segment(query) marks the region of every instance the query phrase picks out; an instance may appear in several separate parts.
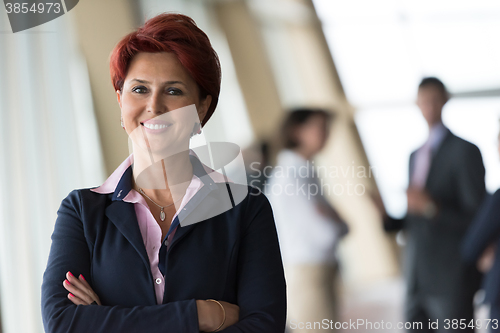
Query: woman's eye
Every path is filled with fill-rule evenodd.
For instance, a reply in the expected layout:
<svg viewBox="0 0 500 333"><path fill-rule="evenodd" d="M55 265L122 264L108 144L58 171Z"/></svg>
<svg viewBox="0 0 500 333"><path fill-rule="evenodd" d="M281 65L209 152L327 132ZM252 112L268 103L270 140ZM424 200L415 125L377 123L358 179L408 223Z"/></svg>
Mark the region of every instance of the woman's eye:
<svg viewBox="0 0 500 333"><path fill-rule="evenodd" d="M133 92L142 94L143 93L147 92L147 91L146 87L142 86L137 86L132 89Z"/></svg>
<svg viewBox="0 0 500 333"><path fill-rule="evenodd" d="M170 88L166 90L169 95L182 95L182 91L180 89L176 88Z"/></svg>

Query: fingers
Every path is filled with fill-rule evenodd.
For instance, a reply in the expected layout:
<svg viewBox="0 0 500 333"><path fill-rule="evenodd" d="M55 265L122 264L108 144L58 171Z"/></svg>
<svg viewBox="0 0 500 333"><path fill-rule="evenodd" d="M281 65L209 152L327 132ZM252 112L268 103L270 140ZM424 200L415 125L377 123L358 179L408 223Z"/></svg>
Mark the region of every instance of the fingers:
<svg viewBox="0 0 500 333"><path fill-rule="evenodd" d="M98 305L101 305L100 299L99 298L87 281L85 280L84 276L80 274L78 280L86 287L90 294L89 294L92 298L93 300L97 302Z"/></svg>
<svg viewBox="0 0 500 333"><path fill-rule="evenodd" d="M69 291L68 298L75 304L90 305L95 301L99 305L101 304L99 299L82 275L77 279L71 272L67 272L66 276L66 280L63 281L63 285L65 289Z"/></svg>
<svg viewBox="0 0 500 333"><path fill-rule="evenodd" d="M78 279L84 286L90 290L92 290L91 286L88 283L83 276L83 275L80 274Z"/></svg>
<svg viewBox="0 0 500 333"><path fill-rule="evenodd" d="M82 301L84 305L90 305L93 301L92 297L90 297L87 293L80 289L74 284L70 282L66 279L63 283L64 288L67 290L79 300ZM72 297L69 295L67 296L73 301Z"/></svg>
<svg viewBox="0 0 500 333"><path fill-rule="evenodd" d="M68 299L74 303L76 305L89 305L86 302L77 297L71 293L68 293Z"/></svg>

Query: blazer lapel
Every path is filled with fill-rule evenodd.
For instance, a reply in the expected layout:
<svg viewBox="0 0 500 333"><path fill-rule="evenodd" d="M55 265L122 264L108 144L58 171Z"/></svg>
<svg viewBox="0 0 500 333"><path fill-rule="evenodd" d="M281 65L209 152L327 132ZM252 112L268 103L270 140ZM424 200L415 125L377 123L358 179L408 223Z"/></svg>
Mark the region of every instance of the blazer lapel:
<svg viewBox="0 0 500 333"><path fill-rule="evenodd" d="M181 225L178 226L176 231L171 245L168 249L168 252L170 252L175 245L183 238L189 233L193 230L196 225L197 224L193 224L186 226L182 227ZM177 216L176 219L178 218Z"/></svg>
<svg viewBox="0 0 500 333"><path fill-rule="evenodd" d="M217 210L220 214L228 209L221 211L221 200L212 196L206 196L201 202L195 205L191 211L188 210L186 214L179 214L176 218L180 223L174 236L171 246L169 247L169 251L181 240L188 234L200 223L207 223L204 221L218 214L213 210Z"/></svg>
<svg viewBox="0 0 500 333"><path fill-rule="evenodd" d="M147 254L139 227L133 203L129 203L119 200L117 201L112 201L110 205L106 209L105 214L110 220L138 252L149 272L150 272L150 268L149 259Z"/></svg>

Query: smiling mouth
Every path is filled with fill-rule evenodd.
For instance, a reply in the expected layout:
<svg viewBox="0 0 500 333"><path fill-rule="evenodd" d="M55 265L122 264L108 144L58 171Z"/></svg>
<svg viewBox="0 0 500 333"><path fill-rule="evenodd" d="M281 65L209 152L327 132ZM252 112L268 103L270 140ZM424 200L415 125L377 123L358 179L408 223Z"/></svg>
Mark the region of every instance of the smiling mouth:
<svg viewBox="0 0 500 333"><path fill-rule="evenodd" d="M161 124L153 124L141 123L143 126L149 129L154 129L152 130L159 129L163 129L168 127L171 125Z"/></svg>

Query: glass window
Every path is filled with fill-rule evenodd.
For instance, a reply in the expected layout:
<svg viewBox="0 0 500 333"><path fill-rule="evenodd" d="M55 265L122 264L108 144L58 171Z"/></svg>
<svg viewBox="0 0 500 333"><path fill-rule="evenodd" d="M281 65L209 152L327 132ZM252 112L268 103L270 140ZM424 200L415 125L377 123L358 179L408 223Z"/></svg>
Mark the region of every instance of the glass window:
<svg viewBox="0 0 500 333"><path fill-rule="evenodd" d="M424 142L427 136L427 127L414 103L418 84L423 76L437 76L443 81L454 96L445 107L443 121L455 134L478 145L482 153L487 172L486 179L488 191L495 191L500 185L500 169L497 145L498 126L500 110L500 43L494 42L500 38L500 2L483 0L473 1L461 1L445 0L439 1L417 0L399 1L383 0L379 1L361 0L342 1L338 0L313 0L317 13L322 21L325 34L348 100L357 110L355 119L369 159L377 171L377 182L389 212L397 216L403 215L406 209L406 199L404 193L408 180L408 155Z"/></svg>

